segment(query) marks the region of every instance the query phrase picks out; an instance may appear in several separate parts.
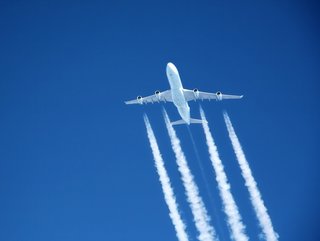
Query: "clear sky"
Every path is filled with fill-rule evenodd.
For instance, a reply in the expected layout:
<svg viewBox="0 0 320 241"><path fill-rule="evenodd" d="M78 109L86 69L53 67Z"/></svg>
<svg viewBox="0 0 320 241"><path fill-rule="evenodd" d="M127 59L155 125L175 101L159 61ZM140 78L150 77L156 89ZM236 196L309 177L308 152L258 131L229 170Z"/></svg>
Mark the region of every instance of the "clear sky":
<svg viewBox="0 0 320 241"><path fill-rule="evenodd" d="M159 104L144 106L126 106L123 101L170 88L165 73L166 63L171 61L178 67L185 88L196 88L207 91L246 95L241 101L207 102L202 104L228 176L234 196L251 240L257 240L260 232L223 120L223 109L228 112L248 159L276 231L284 241L320 241L318 225L320 212L319 183L319 107L320 47L319 8L317 4L307 1L79 1L36 1L2 0L0 7L0 241L82 241L129 240L150 241L177 240L162 193L149 145L143 120L143 113L147 113L155 133L177 196L177 200L191 240L196 240L196 232L177 169ZM203 131L199 124L190 127L199 155L197 159L186 126L177 126L176 130L214 226L221 240L230 240L206 146ZM170 104L165 104L171 120L179 119L176 109ZM190 103L193 118L200 118L198 103ZM205 180L201 175L199 161L205 170Z"/></svg>

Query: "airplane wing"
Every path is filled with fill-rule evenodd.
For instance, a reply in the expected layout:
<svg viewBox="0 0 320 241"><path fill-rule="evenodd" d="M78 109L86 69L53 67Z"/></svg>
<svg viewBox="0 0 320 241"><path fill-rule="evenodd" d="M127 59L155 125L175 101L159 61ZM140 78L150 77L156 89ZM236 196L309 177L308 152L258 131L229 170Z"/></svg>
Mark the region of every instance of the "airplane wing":
<svg viewBox="0 0 320 241"><path fill-rule="evenodd" d="M240 99L244 96L242 95L230 95L224 94L219 91L215 93L204 92L200 91L197 89L192 90L184 89L184 94L186 101L188 101L195 100L193 101L200 100L216 100L218 101L226 99Z"/></svg>
<svg viewBox="0 0 320 241"><path fill-rule="evenodd" d="M161 91L156 91L154 95L146 96L147 97L138 96L136 99L128 101L125 101L125 104L143 104L159 102L172 102L172 99L171 90L165 90L167 91L159 92Z"/></svg>

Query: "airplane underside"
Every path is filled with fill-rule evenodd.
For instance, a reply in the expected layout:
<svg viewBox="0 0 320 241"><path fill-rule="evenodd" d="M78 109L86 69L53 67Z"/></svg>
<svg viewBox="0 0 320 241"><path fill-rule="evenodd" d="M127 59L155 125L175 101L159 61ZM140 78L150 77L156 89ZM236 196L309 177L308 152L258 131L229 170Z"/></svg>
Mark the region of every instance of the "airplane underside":
<svg viewBox="0 0 320 241"><path fill-rule="evenodd" d="M182 119L171 123L174 125L183 124L203 123L202 120L190 118L190 108L187 101L208 100L213 100L220 101L226 99L240 99L244 96L240 95L233 95L223 94L219 91L215 93L205 92L200 91L197 89L187 89L183 88L178 70L172 63L168 63L166 71L168 80L171 89L161 92L157 90L154 95L144 97L140 96L137 96L137 99L124 102L127 104L143 104L161 102L173 102L177 109Z"/></svg>

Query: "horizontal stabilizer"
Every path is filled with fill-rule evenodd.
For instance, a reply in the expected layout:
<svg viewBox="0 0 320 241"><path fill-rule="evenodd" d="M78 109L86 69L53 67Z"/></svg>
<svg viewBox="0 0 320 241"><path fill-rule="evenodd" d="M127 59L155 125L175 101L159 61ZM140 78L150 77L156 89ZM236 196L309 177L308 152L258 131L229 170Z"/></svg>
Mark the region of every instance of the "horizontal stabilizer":
<svg viewBox="0 0 320 241"><path fill-rule="evenodd" d="M201 124L204 122L208 123L206 121L199 119L195 119L191 118L190 120L190 124ZM188 123L181 119L182 120L175 121L170 123L173 125L175 125L188 124Z"/></svg>
<svg viewBox="0 0 320 241"><path fill-rule="evenodd" d="M203 122L208 123L206 121L199 119L195 119L191 118L190 121L190 123L195 124L202 124Z"/></svg>
<svg viewBox="0 0 320 241"><path fill-rule="evenodd" d="M171 122L171 125L175 125L188 124L183 120L182 119L177 121Z"/></svg>

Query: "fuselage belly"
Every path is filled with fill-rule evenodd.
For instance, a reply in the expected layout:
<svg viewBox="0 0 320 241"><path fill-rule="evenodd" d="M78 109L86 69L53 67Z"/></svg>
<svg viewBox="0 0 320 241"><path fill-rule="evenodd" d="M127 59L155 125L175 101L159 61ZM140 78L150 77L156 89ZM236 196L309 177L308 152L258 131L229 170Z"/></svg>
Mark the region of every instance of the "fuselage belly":
<svg viewBox="0 0 320 241"><path fill-rule="evenodd" d="M190 124L190 108L184 96L183 92L183 88L180 77L178 71L174 65L170 63L167 66L167 75L171 90L172 98L174 104L177 108L180 115L184 121L188 124Z"/></svg>

